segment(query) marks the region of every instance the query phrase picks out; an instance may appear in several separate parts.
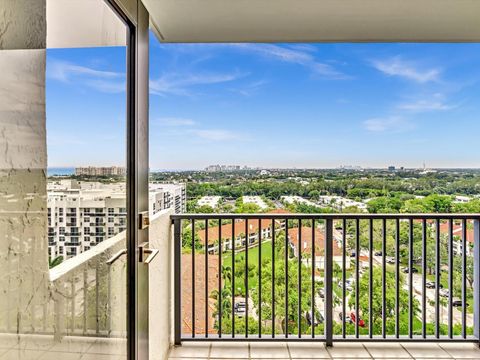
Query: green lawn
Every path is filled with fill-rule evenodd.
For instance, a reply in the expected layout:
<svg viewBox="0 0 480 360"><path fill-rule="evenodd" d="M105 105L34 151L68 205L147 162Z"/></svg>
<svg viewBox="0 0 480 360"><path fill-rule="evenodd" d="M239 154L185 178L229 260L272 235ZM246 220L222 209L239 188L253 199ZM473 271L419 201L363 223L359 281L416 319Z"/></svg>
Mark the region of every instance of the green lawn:
<svg viewBox="0 0 480 360"><path fill-rule="evenodd" d="M259 250L260 246L256 246L248 249L248 262L250 266L255 266L256 270L256 276L249 276L248 286L250 290L256 287L258 280L258 272ZM271 241L267 241L262 243L261 248L262 256L261 260L264 261L272 259L272 245ZM235 279L235 283L236 288L240 293L244 294L245 292L244 280L243 276ZM231 252L229 252L223 255L222 264L225 267L232 267L232 256ZM246 254L245 249L236 249L235 254L235 259L244 258Z"/></svg>

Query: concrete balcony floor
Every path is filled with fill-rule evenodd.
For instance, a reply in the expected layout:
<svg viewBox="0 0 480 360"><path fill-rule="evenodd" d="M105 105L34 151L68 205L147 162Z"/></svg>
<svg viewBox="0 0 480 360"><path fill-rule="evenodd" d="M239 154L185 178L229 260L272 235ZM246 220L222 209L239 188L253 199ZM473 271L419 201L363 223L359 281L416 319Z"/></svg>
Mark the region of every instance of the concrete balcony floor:
<svg viewBox="0 0 480 360"><path fill-rule="evenodd" d="M480 359L480 349L476 344L468 343L378 343L334 343L333 347L326 348L323 343L297 343L267 342L263 343L233 342L216 343L196 342L186 342L181 346L170 349L169 360L212 359L314 359Z"/></svg>
<svg viewBox="0 0 480 360"><path fill-rule="evenodd" d="M120 339L72 336L64 337L61 342L54 341L53 336L49 335L30 335L0 334L0 360L126 360L126 339Z"/></svg>

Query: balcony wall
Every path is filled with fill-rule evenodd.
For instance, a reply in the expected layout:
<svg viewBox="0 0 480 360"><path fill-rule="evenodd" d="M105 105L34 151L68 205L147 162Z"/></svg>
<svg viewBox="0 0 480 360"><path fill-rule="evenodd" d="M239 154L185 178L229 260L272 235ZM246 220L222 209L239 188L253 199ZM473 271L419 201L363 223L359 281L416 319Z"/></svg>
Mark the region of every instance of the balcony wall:
<svg viewBox="0 0 480 360"><path fill-rule="evenodd" d="M150 290L149 309L150 314L149 318L150 336L150 360L155 360L166 359L169 348L173 341L172 335L173 317L173 285L172 281L173 267L173 236L170 215L173 214L173 210L167 210L155 214L151 220L150 231L150 247L160 250L158 256L149 264L149 286Z"/></svg>
<svg viewBox="0 0 480 360"><path fill-rule="evenodd" d="M24 0L7 0L2 2L0 16L0 66L2 72L0 79L0 254L0 325L0 330L15 332L33 331L40 325L35 322L34 312L48 299L47 215L46 210L46 143L45 120L45 41L46 37L45 0L32 1Z"/></svg>

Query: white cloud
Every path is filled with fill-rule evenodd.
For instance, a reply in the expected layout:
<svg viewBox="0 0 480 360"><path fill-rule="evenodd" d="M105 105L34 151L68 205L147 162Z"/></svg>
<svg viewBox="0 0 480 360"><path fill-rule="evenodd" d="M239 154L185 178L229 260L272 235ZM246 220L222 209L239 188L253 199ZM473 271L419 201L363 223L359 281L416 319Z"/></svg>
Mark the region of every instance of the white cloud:
<svg viewBox="0 0 480 360"><path fill-rule="evenodd" d="M392 117L380 118L372 118L364 121L363 124L366 130L373 132L401 132L410 130L414 127L412 123L409 122L403 118L398 116L390 116Z"/></svg>
<svg viewBox="0 0 480 360"><path fill-rule="evenodd" d="M350 77L334 68L334 67L328 64L317 61L314 55L315 48L307 45L303 46L294 45L288 46L282 46L271 44L252 44L241 43L237 44L229 44L228 46L260 55L272 59L280 61L299 65L307 67L315 73L328 78L337 79L348 79Z"/></svg>
<svg viewBox="0 0 480 360"><path fill-rule="evenodd" d="M159 78L150 81L150 93L157 95L165 95L169 94L178 95L191 95L190 90L191 87L201 85L208 85L231 82L247 75L239 72L233 72L231 73L201 73L195 74L189 73L185 74L175 73L176 74L169 73L164 75Z"/></svg>
<svg viewBox="0 0 480 360"><path fill-rule="evenodd" d="M193 130L192 132L197 136L200 138L207 140L214 141L218 141L237 140L241 138L242 137L232 131L221 129L200 129L198 130Z"/></svg>
<svg viewBox="0 0 480 360"><path fill-rule="evenodd" d="M52 60L49 64L47 68L47 77L60 81L66 82L71 81L73 77L80 76L84 76L92 78L115 79L121 78L125 76L125 74L116 72L99 70L94 69L87 67L74 64L68 62Z"/></svg>
<svg viewBox="0 0 480 360"><path fill-rule="evenodd" d="M194 120L182 118L176 118L172 117L170 118L161 118L158 120L159 124L163 126L176 127L181 127L186 126L184 127L193 126L196 124Z"/></svg>
<svg viewBox="0 0 480 360"><path fill-rule="evenodd" d="M401 77L420 83L425 83L433 81L438 81L440 77L441 70L437 68L423 69L417 68L413 63L404 61L399 57L393 57L393 58L382 60L377 60L372 62L372 65L378 70L389 76L397 76Z"/></svg>
<svg viewBox="0 0 480 360"><path fill-rule="evenodd" d="M269 82L262 80L258 80L237 88L233 88L229 90L233 92L247 97L251 96L257 93L259 89Z"/></svg>
<svg viewBox="0 0 480 360"><path fill-rule="evenodd" d="M419 100L414 102L401 104L398 107L398 109L416 112L441 111L444 111L453 109L457 106L445 104L443 101L437 100Z"/></svg>
<svg viewBox="0 0 480 360"><path fill-rule="evenodd" d="M73 83L76 85L83 85L94 89L101 92L112 93L117 93L124 92L126 88L125 75L124 73L101 70L97 70L92 68L63 61L51 60L47 67L47 78L66 83Z"/></svg>

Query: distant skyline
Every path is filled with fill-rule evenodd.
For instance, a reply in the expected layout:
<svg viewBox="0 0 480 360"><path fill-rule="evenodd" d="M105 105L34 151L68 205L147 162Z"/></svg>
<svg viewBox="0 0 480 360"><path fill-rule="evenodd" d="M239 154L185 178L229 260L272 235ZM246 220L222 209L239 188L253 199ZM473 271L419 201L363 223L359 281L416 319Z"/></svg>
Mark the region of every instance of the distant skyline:
<svg viewBox="0 0 480 360"><path fill-rule="evenodd" d="M235 164L269 168L336 168L343 164L383 169L390 165L419 168L426 162L428 168L480 168L477 144L480 131L480 66L480 44L161 44L151 35L150 88L150 169L202 169L211 164ZM112 47L95 49L48 49L47 54L47 134L49 167L69 167L85 165L102 166L125 164L125 48Z"/></svg>

